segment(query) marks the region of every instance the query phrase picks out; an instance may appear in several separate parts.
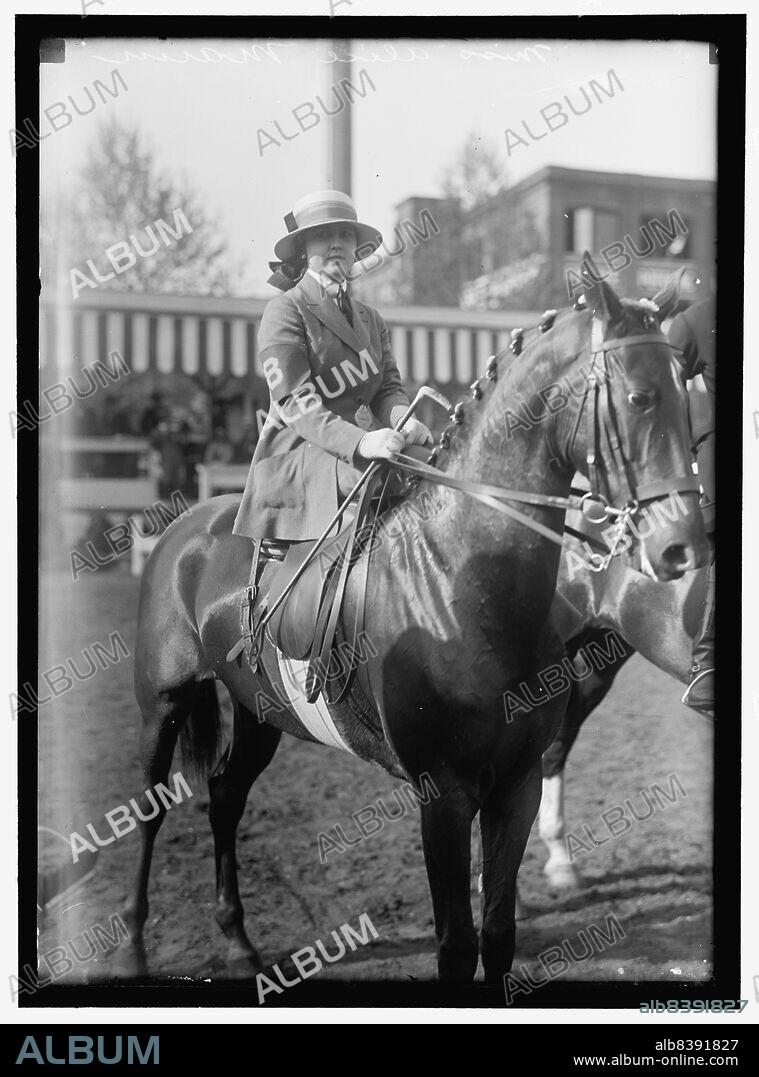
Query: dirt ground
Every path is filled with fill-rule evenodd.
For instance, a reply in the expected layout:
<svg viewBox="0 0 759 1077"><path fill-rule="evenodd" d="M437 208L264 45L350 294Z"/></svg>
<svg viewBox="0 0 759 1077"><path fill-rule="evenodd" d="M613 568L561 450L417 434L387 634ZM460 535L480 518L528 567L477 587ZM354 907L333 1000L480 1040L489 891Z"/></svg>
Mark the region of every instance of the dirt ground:
<svg viewBox="0 0 759 1077"><path fill-rule="evenodd" d="M593 852L579 851L576 862L587 884L580 892L552 894L541 872L547 856L534 828L521 872L520 887L530 915L518 925L516 968L525 963L538 976L538 953L567 939L582 952L577 932L614 914L627 937L563 974L562 980L603 981L702 980L711 970L712 727L679 704L680 686L636 655L623 670L609 696L584 727L568 766L567 826L578 835L586 823L597 837L606 834L599 814L629 798L642 808L640 792L676 773L687 794ZM275 962L320 938L329 944L330 932L368 912L380 938L319 974L323 977L355 981L425 981L435 977L434 928L420 841L418 812L410 812L356 846L319 860L318 835L338 824L353 837L351 814L382 797L388 804L400 782L357 759L285 736L275 759L254 786L239 832L238 854L248 933L267 962ZM92 822L101 835L108 834L103 814L145 789L138 763L139 712L132 695L132 658L123 658L40 708L40 822L65 837ZM157 844L152 879L147 937L151 973L211 982L225 976L224 946L213 916L213 855L206 784L187 778L194 795L169 811ZM40 667L43 671L72 657L84 669L83 648L118 632L133 653L139 583L120 565L72 581L66 571L51 573L43 579ZM134 831L100 850L96 875L60 908L43 914L40 925L40 954L119 913L135 869L138 841ZM60 983L93 983L111 975L113 956L100 956L61 978ZM61 841L55 856L70 855Z"/></svg>

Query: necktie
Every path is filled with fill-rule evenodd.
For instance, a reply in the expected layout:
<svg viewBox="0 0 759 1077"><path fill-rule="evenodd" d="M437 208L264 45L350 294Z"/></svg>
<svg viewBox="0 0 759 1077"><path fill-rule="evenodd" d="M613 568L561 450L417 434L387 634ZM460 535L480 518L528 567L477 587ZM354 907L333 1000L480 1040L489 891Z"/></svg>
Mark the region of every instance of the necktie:
<svg viewBox="0 0 759 1077"><path fill-rule="evenodd" d="M346 289L341 286L337 296L337 303L341 312L351 326L353 326L353 315L351 302Z"/></svg>

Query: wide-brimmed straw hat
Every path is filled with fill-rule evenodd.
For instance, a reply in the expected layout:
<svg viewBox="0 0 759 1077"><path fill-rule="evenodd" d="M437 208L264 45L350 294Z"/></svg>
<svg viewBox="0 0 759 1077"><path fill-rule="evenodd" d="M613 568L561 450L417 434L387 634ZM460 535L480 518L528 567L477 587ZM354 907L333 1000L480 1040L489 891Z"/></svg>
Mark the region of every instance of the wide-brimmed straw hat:
<svg viewBox="0 0 759 1077"><path fill-rule="evenodd" d="M379 230L358 221L357 213L352 199L342 191L327 190L309 193L299 200L283 220L289 233L277 242L274 249L276 257L283 262L292 262L302 252L302 238L308 230L326 225L347 224L356 229L356 248L362 248L362 257L372 253L380 246L382 239Z"/></svg>

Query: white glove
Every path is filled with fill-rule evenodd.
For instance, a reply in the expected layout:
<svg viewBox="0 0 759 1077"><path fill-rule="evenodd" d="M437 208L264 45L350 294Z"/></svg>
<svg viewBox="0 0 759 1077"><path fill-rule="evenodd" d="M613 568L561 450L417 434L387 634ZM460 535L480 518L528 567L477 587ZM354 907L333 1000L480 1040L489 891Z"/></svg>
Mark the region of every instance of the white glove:
<svg viewBox="0 0 759 1077"><path fill-rule="evenodd" d="M405 435L406 441L406 445L431 445L433 441L432 435L426 425L412 417L407 422L403 427L401 432Z"/></svg>
<svg viewBox="0 0 759 1077"><path fill-rule="evenodd" d="M426 426L412 416L404 425L401 431L405 437L405 444L410 445L417 444L422 445L433 444L433 439L431 433ZM407 409L402 406L398 406L392 409L390 417L391 425L395 426Z"/></svg>
<svg viewBox="0 0 759 1077"><path fill-rule="evenodd" d="M358 445L358 454L367 459L389 459L396 453L401 452L405 444L404 432L395 431L386 427L375 431L371 431L365 434Z"/></svg>

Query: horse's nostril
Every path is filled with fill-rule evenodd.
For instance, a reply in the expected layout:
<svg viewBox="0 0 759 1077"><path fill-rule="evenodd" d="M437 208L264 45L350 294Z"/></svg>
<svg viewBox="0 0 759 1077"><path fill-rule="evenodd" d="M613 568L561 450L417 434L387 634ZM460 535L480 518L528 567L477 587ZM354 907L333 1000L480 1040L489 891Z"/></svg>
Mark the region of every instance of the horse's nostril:
<svg viewBox="0 0 759 1077"><path fill-rule="evenodd" d="M672 570L686 570L690 562L689 552L687 548L681 544L671 544L664 549L661 556L664 563Z"/></svg>

